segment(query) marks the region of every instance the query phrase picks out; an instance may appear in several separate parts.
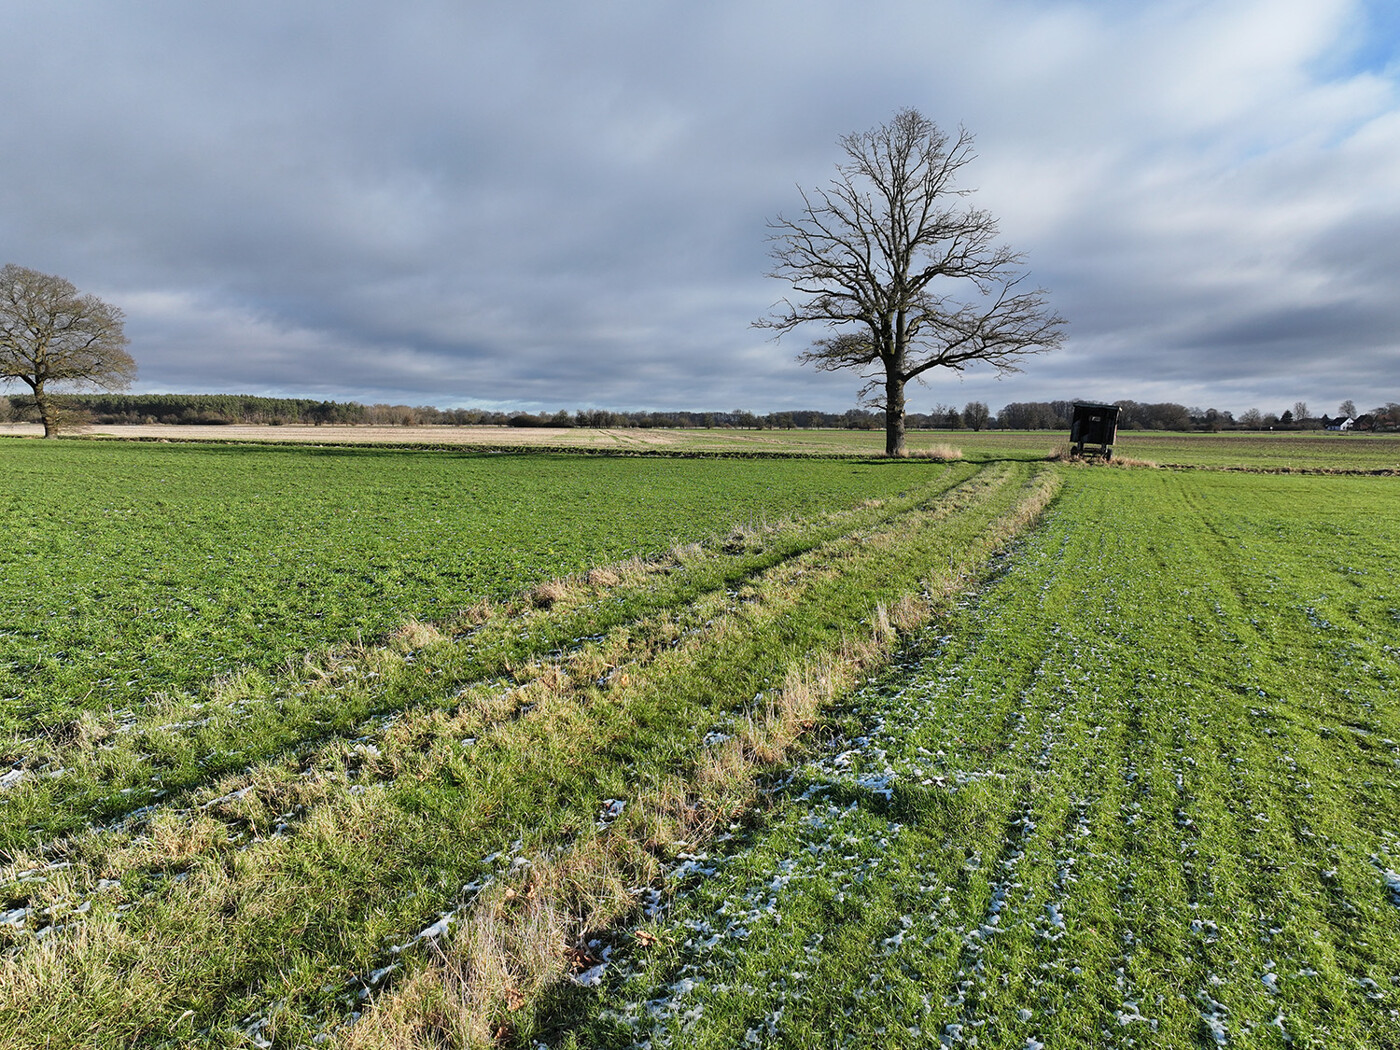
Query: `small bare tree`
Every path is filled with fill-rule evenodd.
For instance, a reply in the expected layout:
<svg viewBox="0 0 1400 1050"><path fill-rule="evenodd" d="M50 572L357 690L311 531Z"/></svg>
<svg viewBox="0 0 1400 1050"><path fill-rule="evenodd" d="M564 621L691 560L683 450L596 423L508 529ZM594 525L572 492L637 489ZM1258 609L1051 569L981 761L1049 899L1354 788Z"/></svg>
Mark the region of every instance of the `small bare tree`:
<svg viewBox="0 0 1400 1050"><path fill-rule="evenodd" d="M799 297L782 300L775 314L755 323L781 335L803 324L818 323L837 330L798 357L822 370L858 368L869 381L860 394L864 403L885 409L887 455L905 455L905 385L937 367L960 371L981 360L1003 373L1016 372L1019 357L1053 348L1062 342L1064 321L1046 307L1044 291L1022 289L1022 256L997 243L998 225L990 213L961 204L969 190L956 188L957 175L974 157L971 134L961 128L955 140L914 109L907 109L869 132L844 136L839 142L846 155L829 187L804 192L800 216L770 221L775 267L769 275L789 281Z"/></svg>
<svg viewBox="0 0 1400 1050"><path fill-rule="evenodd" d="M0 272L0 384L17 380L28 386L45 428L45 437L55 437L63 424L60 409L51 386L55 384L94 389L126 389L136 372L135 362L125 349L128 341L124 333L122 311L91 295L80 294L70 281L9 263Z"/></svg>
<svg viewBox="0 0 1400 1050"><path fill-rule="evenodd" d="M985 403L978 401L969 401L962 413L965 424L978 432L986 426L990 419L990 409Z"/></svg>

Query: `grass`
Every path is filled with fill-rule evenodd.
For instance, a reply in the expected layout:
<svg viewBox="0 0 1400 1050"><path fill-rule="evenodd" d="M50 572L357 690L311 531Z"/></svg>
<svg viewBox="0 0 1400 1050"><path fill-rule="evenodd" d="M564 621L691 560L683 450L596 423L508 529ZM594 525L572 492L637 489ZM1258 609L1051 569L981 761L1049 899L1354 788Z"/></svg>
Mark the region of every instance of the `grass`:
<svg viewBox="0 0 1400 1050"><path fill-rule="evenodd" d="M356 639L374 642L409 620L445 621L480 600L500 600L527 586L594 566L708 537L737 523L761 524L897 494L912 484L916 470L866 463L788 460L744 462L413 452L392 449L219 446L0 441L0 459L8 484L0 499L0 572L8 583L0 595L0 729L27 730L70 720L83 710L104 711L149 703L154 694L198 692L247 669L266 674L319 649Z"/></svg>
<svg viewBox="0 0 1400 1050"><path fill-rule="evenodd" d="M413 706L454 707L458 690L475 683L539 678L541 658L671 609L745 585L753 575L857 527L909 509L970 476L965 468L928 478L904 496L798 524L755 529L745 526L721 534L710 545L711 557L700 544L683 545L649 562L634 560L535 586L514 602L476 604L467 614L443 625L449 635L415 621L396 631L388 648L311 654L281 675L241 674L194 695L147 702L138 712L88 713L39 735L15 734L4 746L9 763L27 772L25 787L8 795L10 819L0 827L0 849L74 831L92 820L112 820L167 795L285 751L305 749L326 738L356 733L365 720L386 718ZM611 668L608 653L584 658L575 673L598 676ZM72 775L47 777L58 768Z"/></svg>
<svg viewBox="0 0 1400 1050"><path fill-rule="evenodd" d="M316 535L360 538L337 572L376 578L372 552L417 551L432 566L460 555L413 539L439 530L490 565L466 587L425 575L405 603L372 608L373 632L269 633L269 660L163 688L123 708L62 692L39 666L11 668L49 691L44 710L11 702L0 820L0 1046L666 1046L994 1046L1400 1045L1399 714L1396 709L1395 478L1060 466L986 448L946 463L748 462L87 444L4 446L55 486L76 463L93 479L49 539L107 587L150 596L149 572L119 577L114 543L130 568L151 570L163 520L120 500L123 476L176 479L174 507L209 508L212 484L238 494L224 548L252 566L286 540L288 509L325 504ZM172 543L167 576L194 595L207 583L194 541ZM268 594L297 578L280 562L246 575ZM120 618L109 603L84 622L118 632ZM369 541L391 520L415 523L377 548ZM673 502L705 526L674 528ZM218 644L257 646L238 629Z"/></svg>
<svg viewBox="0 0 1400 1050"><path fill-rule="evenodd" d="M361 994L381 993L375 1011L343 1038L386 1044L446 1025L479 1043L568 969L557 935L612 922L672 854L753 805L755 772L781 760L823 704L891 649L895 622L908 624L1042 506L1051 474L1010 465L926 468L908 495L771 528L746 528L639 563L626 561L477 612L474 629L454 636L415 625L391 644L289 672L274 690L260 682L200 699L199 711L142 710L130 727L85 724L62 740L46 741L5 796L7 864L0 1030L11 1045L122 1045L188 1041L305 1043L354 1019ZM569 636L573 642L527 658L501 655L501 640ZM465 1010L439 1012L449 973ZM330 723L335 709L379 713ZM104 818L84 823L95 798Z"/></svg>
<svg viewBox="0 0 1400 1050"><path fill-rule="evenodd" d="M1006 560L1000 579L922 637L903 664L873 681L846 705L834 739L783 779L781 800L758 827L741 828L696 870L674 869L682 889L666 919L608 931L600 940L614 947L600 991L561 988L529 1037L567 1046L1043 1046L1395 1046L1400 1039L1400 898L1395 886L1400 844L1391 815L1400 809L1400 713L1393 700L1399 667L1392 639L1399 612L1390 588L1400 530L1384 510L1396 496L1396 481L1076 470L1047 521Z"/></svg>
<svg viewBox="0 0 1400 1050"><path fill-rule="evenodd" d="M1393 434L1326 433L1321 431L1202 434L1181 434L1123 430L1115 447L1115 458L1122 455L1168 466L1201 466L1292 471L1343 472L1400 472L1400 436Z"/></svg>
<svg viewBox="0 0 1400 1050"><path fill-rule="evenodd" d="M879 457L884 451L884 431L818 430L713 430L468 427L180 427L104 427L93 440L108 442L108 435L146 440L216 441L309 443L327 446L381 443L435 448L562 449L629 455L764 457L803 456ZM1163 465L1286 471L1400 471L1400 435L1311 431L1189 433L1125 430L1119 432L1114 454ZM908 446L912 455L947 458L1043 460L1068 438L1067 431L938 431L909 431ZM943 457L940 446L956 454Z"/></svg>

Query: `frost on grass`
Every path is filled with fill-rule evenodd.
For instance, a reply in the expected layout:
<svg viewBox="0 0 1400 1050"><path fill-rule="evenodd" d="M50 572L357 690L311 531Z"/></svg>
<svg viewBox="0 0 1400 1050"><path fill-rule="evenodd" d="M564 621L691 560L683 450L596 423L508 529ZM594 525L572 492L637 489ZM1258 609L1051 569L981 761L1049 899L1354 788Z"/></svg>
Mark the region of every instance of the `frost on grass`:
<svg viewBox="0 0 1400 1050"><path fill-rule="evenodd" d="M665 984L648 986L648 972L641 958L622 958L610 975L589 971L607 991L602 1017L641 1047L686 1046L700 1020L739 1013L762 1018L733 1032L737 1045L771 1045L788 1021L809 1012L812 976L831 964L820 932L804 938L799 958L763 960L764 946L784 937L787 911L811 896L857 907L880 883L920 881L896 860L905 826L884 813L904 785L956 793L985 780L999 780L998 770L958 767L943 749L926 748L922 742L946 734L934 697L944 686L933 669L898 687L875 685L852 704L863 731L839 740L784 778L778 794L784 799L784 826L795 841L786 856L740 850L723 858L683 853L669 873L676 915L663 935L678 946ZM1014 836L992 863L990 897L978 919L947 938L952 888L938 881L908 887L911 909L892 916L888 928L873 941L868 974L844 973L840 982L855 998L848 1017L867 996L883 999L892 973L921 966L934 946L953 947L963 975L944 993L910 989L895 1014L904 1038L923 1043L936 1036L943 1045L976 1045L977 1034L991 1020L979 1006L998 977L983 962L1021 890L1016 871L1037 823L1025 805L1013 821ZM1064 934L1063 903L1052 903L1030 922L1051 938ZM1029 749L1036 764L1048 764L1057 738L1052 730L1040 730ZM841 1036L844 1045L860 1045L858 1023ZM982 862L974 855L967 869L981 878ZM1028 1010L1016 1017L1024 1026L1033 1018Z"/></svg>
<svg viewBox="0 0 1400 1050"><path fill-rule="evenodd" d="M1265 843L1296 830L1300 864L1346 852L1316 829L1315 780L1294 737L1289 696L1253 662L1251 629L1210 579L1176 592L1183 614L1170 618L1134 604L1142 579L1091 562L1095 615L1042 623L1035 658L1022 673L999 654L1025 644L1024 624L995 611L969 631L926 640L934 652L851 697L840 736L783 780L772 829L743 847L682 860L672 873L671 912L649 915L655 940L675 945L663 958L620 949L598 987L607 1045L660 1047L794 1044L1036 1047L1064 1044L1070 1017L1100 1046L1327 1045L1329 1019L1299 1012L1306 997L1351 996L1382 1034L1400 975L1358 974L1323 992L1325 949L1292 933L1302 920L1287 899L1240 908L1240 898L1268 893ZM901 806L965 794L982 803L1011 796L988 838L959 847L951 836L902 869L899 859L921 832L900 822ZM1047 533L1022 552L1022 562L1046 580L1006 599L1055 607L1054 573L1072 562ZM1239 648L1216 680L1189 659L1201 644L1198 630ZM1185 630L1176 664L1153 663L1151 630ZM1386 900L1400 907L1400 866L1379 853L1371 858ZM861 950L836 942L814 907L860 925ZM1370 748L1385 734L1318 729L1318 740ZM1322 863L1316 873L1347 915L1364 905L1345 900L1337 871ZM1196 703L1213 690L1245 699L1234 725L1226 702ZM1179 952L1171 972L1162 970L1164 945ZM953 801L929 801L936 812L960 812Z"/></svg>

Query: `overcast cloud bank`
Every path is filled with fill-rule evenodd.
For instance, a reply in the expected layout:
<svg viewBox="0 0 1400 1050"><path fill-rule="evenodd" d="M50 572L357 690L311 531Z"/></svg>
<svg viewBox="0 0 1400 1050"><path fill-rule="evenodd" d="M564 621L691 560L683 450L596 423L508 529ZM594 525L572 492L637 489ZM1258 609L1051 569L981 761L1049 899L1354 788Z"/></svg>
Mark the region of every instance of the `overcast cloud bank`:
<svg viewBox="0 0 1400 1050"><path fill-rule="evenodd" d="M855 2L509 4L315 2L140 5L21 0L3 5L14 49L0 69L6 149L0 156L0 259L62 275L125 309L142 391L200 391L514 408L841 410L854 402L858 376L817 373L793 361L808 341L750 328L785 291L767 272L766 220L799 207L797 188L826 182L838 157L836 139L913 106L947 127L966 124L979 145L968 179L1070 326L1065 350L1028 360L1026 374L999 382L975 371L911 390L911 411L975 398L993 404L1080 396L1280 411L1302 398L1319 410L1400 399L1400 14L1385 0L1218 0L1208 3Z"/></svg>

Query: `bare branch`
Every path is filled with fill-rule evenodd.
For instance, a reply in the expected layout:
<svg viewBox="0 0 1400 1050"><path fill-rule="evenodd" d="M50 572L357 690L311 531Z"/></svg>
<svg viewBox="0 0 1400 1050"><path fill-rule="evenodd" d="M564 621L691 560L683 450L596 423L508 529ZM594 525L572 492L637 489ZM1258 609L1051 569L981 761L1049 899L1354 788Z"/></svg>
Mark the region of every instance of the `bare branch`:
<svg viewBox="0 0 1400 1050"><path fill-rule="evenodd" d="M804 204L797 218L770 221L773 267L769 275L788 281L796 294L754 325L783 334L808 323L851 329L819 340L798 359L824 370L881 366L862 396L883 382L887 425L887 450L896 455L903 450L904 384L939 366L959 371L980 360L1003 372L1017 371L1020 357L1052 349L1062 342L1065 322L1047 307L1044 290L1021 291L1023 256L997 241L998 225L990 213L962 203L971 191L956 185L961 170L975 158L970 132L960 127L955 139L917 111L906 108L884 125L839 139L845 158L827 189L800 192Z"/></svg>

